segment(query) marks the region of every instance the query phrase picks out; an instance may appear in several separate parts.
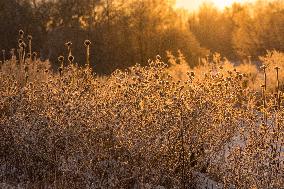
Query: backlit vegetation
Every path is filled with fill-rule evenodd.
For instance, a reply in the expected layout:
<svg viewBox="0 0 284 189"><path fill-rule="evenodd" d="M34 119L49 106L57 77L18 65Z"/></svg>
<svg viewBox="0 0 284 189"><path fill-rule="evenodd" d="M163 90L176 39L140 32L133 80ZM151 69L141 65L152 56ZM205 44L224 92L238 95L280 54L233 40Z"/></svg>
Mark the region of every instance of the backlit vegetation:
<svg viewBox="0 0 284 189"><path fill-rule="evenodd" d="M60 65L58 71L51 71L49 62L44 62L38 59L37 54L31 51L31 37L26 41L24 34L20 33L18 51L11 50L11 58L1 61L0 83L0 181L15 186L19 185L25 188L40 188L44 187L63 188L184 188L194 187L197 183L196 173L204 173L228 188L234 186L238 188L282 188L284 183L283 172L284 168L283 159L284 137L283 84L284 54L274 51L261 58L263 65L260 69L249 62L236 66L216 53L212 58L200 59L200 64L191 70L180 52L177 58L168 51L168 61L163 61L159 55L155 60L149 60L146 66L136 65L125 70L117 70L107 77L97 76L89 65L89 40L82 44L86 51L86 64L80 68L74 59L71 42L66 43L68 56L58 58Z"/></svg>

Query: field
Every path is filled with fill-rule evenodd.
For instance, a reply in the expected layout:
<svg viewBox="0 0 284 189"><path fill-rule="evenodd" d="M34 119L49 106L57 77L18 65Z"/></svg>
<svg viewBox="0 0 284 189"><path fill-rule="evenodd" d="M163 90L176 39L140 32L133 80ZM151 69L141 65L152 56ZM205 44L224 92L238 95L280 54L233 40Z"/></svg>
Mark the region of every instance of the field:
<svg viewBox="0 0 284 189"><path fill-rule="evenodd" d="M94 73L89 63L89 43L85 40L86 52L86 62L84 66L78 66L71 54L71 44L67 44L69 52L69 57L59 57L60 66L58 70L52 70L49 62L40 60L35 53L26 53L22 44L17 54L11 51L11 58L1 62L0 79L0 180L2 187L37 188L184 188L196 188L199 180L196 174L201 174L222 184L224 188L281 188L284 184L283 170L284 130L283 91L284 54L274 51L261 58L263 66L258 68L250 62L236 66L216 53L212 60L204 59L198 67L190 69L183 58L168 54L169 60L165 61L158 55L155 60L149 60L147 66L136 65L125 70L117 70L109 76L101 76Z"/></svg>

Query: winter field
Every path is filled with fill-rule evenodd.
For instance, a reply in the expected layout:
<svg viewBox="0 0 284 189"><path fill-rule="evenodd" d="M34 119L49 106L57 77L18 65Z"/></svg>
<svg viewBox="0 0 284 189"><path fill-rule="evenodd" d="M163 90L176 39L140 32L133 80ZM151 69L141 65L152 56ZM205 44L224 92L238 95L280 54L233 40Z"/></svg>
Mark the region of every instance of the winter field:
<svg viewBox="0 0 284 189"><path fill-rule="evenodd" d="M92 71L89 58L89 41L85 41L86 63L81 67L75 62L71 52L72 44L67 42L68 57L59 56L60 67L54 71L48 61L42 61L29 48L19 41L19 52L11 51L10 59L1 60L0 69L0 182L1 188L144 188L266 188L284 188L284 166L283 162L284 140L284 113L283 109L284 53L274 51L261 58L262 65L260 69L250 62L235 66L218 54L213 55L212 60L202 59L200 64L191 70L181 54L177 57L169 53L167 59L158 56L153 60L149 60L147 66L136 65L125 70L117 70L109 76L99 76Z"/></svg>

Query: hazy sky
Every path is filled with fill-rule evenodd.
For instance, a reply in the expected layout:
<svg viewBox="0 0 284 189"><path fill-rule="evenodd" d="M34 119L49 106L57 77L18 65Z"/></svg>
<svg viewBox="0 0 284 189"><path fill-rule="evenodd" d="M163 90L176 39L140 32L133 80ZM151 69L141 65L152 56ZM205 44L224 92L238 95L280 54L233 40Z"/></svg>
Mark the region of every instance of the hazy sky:
<svg viewBox="0 0 284 189"><path fill-rule="evenodd" d="M205 2L210 2L214 4L215 4L215 6L221 9L227 6L229 6L233 3L236 2L240 3L249 2L255 1L253 0L177 0L176 7L180 8L184 8L190 10L196 10L200 7L199 6Z"/></svg>

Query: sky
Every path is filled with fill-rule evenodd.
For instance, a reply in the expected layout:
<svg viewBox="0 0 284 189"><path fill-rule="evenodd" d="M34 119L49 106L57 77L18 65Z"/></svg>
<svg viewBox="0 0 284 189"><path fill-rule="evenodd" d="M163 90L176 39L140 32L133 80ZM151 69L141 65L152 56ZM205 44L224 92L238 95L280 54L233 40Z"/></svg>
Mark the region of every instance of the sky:
<svg viewBox="0 0 284 189"><path fill-rule="evenodd" d="M206 2L207 3L212 3L217 7L220 9L222 9L226 7L227 6L229 6L235 2L242 3L247 2L251 2L255 0L176 0L176 7L179 8L183 8L189 10L196 10L200 7L199 6Z"/></svg>

